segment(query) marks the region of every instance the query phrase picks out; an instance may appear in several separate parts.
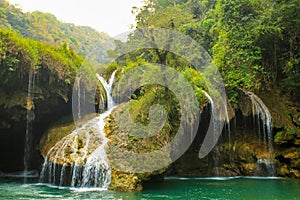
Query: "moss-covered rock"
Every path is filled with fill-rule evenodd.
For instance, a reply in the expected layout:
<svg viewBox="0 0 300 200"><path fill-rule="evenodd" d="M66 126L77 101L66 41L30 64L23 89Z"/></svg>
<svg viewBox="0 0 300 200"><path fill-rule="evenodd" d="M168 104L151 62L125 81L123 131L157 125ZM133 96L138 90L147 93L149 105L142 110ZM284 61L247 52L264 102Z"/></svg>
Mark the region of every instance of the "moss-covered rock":
<svg viewBox="0 0 300 200"><path fill-rule="evenodd" d="M123 151L138 153L145 153L158 150L171 140L171 138L167 128L168 124L162 129L161 133L152 137L140 138L129 134L129 132L119 130L119 126L116 122L119 117L125 112L125 109L135 108L135 104L131 105L132 101L128 103L119 105L106 120L105 131L109 141L106 148L107 156L112 166L114 167L112 175L112 181L110 187L112 189L123 191L138 191L142 189L143 182L149 180L153 176L164 173L167 167L161 168L161 166L167 166L171 161L171 154L163 152L151 158L151 163L147 162L146 159L142 159L136 158L137 159L124 158ZM137 169L141 170L149 168L149 164L150 166L159 170L142 173L136 173L136 166L140 166ZM126 127L128 131L137 132L131 127ZM126 167L126 172L121 172L120 169L124 169Z"/></svg>
<svg viewBox="0 0 300 200"><path fill-rule="evenodd" d="M0 163L1 170L6 171L12 171L23 170L23 158L25 137L27 127L30 138L27 140L34 143L29 144L30 161L28 164L30 169L37 169L40 165L39 160L40 156L36 150L37 143L36 143L49 125L63 116L70 114L72 110L70 100L72 93L72 85L78 69L84 60L72 50L68 50L62 46L58 47L54 47L31 39L25 38L15 31L0 29L0 103L0 133L1 131L0 145L5 151L1 151L0 158L6 161Z"/></svg>
<svg viewBox="0 0 300 200"><path fill-rule="evenodd" d="M172 140L172 134L176 127L175 121L167 120L160 133L150 137L137 137L138 134L146 134L148 133L138 132L144 129L137 129L129 123L125 122L127 126L125 130L120 130L119 118L124 114L130 114L133 121L138 124L145 125L149 124L150 120L148 113L150 105L153 103L153 93L145 93L145 96L117 106L114 110L105 120L105 125L104 129L106 136L109 140L106 147L107 157L113 168L110 189L120 191L140 191L143 187L143 183L149 180L154 176L164 174L167 170L171 175L198 176L211 176L215 175L224 176L247 176L260 175L264 176L269 175L269 168L277 168L274 175L278 176L299 178L300 155L299 148L299 133L297 129L297 123L291 122L287 110L290 113L296 110L294 106L287 106L282 114L279 110L284 108L285 101L275 104L272 99L279 99L278 95L273 97L261 95L271 112L274 125L274 141L272 155L268 150L268 144L258 140L257 126L253 127L252 110L252 106L249 98L243 91L240 97L239 110L237 111L236 120L233 118L230 124L236 124L231 129L231 134L230 143L228 140L228 131L224 131L223 136L220 140L217 148L213 151L204 159L198 159L198 153L210 118L209 109L203 108L204 111L197 136L192 145L180 159L170 166L168 170L165 168L149 173L135 173L134 169L129 167L136 164L145 169L150 164L140 160L123 159L124 153L119 155L120 151L116 151L116 149L138 153L145 153L159 149L164 146ZM67 136L60 145L66 145L66 150L57 164L70 166L72 162L82 165L85 163L86 159L101 142L90 128L84 130L89 132L92 141L96 141L94 146L91 146L88 151L83 154L84 134L78 134L77 139L73 136ZM58 128L48 132L49 137L42 142L46 143L56 143L64 133L71 130L63 125ZM169 162L171 155L165 154L153 158L153 165L160 165L165 162ZM121 172L122 164L128 167L126 172ZM50 148L46 145L43 145L45 150ZM53 137L58 130L59 134L55 137ZM64 142L69 140L74 142L72 143ZM124 161L118 163L118 158ZM54 151L58 151L58 145Z"/></svg>
<svg viewBox="0 0 300 200"><path fill-rule="evenodd" d="M229 143L225 140L221 138L217 146L210 152L206 158L200 159L198 158L199 145L192 145L185 155L172 165L172 174L180 176L259 176L257 175L268 176L270 172L266 168L266 163L259 161L265 161L270 162L270 166L274 166L278 163L275 158L276 152L272 154L269 153L264 144L260 144L256 137L256 133L249 130L238 130L235 134L236 140Z"/></svg>
<svg viewBox="0 0 300 200"><path fill-rule="evenodd" d="M274 140L276 144L280 145L291 146L300 146L300 132L296 132L292 130L287 130L285 129L276 133L275 138Z"/></svg>
<svg viewBox="0 0 300 200"><path fill-rule="evenodd" d="M278 175L283 177L300 178L300 149L295 147L294 148L282 149L277 156L278 161L279 159L278 171Z"/></svg>
<svg viewBox="0 0 300 200"><path fill-rule="evenodd" d="M126 173L117 171L113 169L112 172L112 180L109 188L112 190L119 191L140 191L143 189L142 184L142 180L136 174L132 173Z"/></svg>
<svg viewBox="0 0 300 200"><path fill-rule="evenodd" d="M171 174L189 176L213 176L217 175L224 176L238 176L267 175L264 173L266 165L272 165L276 170L274 175L277 176L299 178L299 135L299 115L299 108L289 100L287 96L280 95L278 92L260 92L259 95L270 111L272 118L273 131L272 134L273 152L271 156L268 152L268 146L263 141L259 142L259 135L257 129L258 124L254 124L252 109L253 109L251 100L245 91L240 90L238 97L238 107L236 111L236 118L231 121L230 144L229 141L228 130L224 131L220 139L217 147L205 158L199 160L198 154L208 123L205 119L209 118L209 114L203 116L199 130L196 138L192 145L182 157L172 165ZM261 130L261 138L264 131Z"/></svg>
<svg viewBox="0 0 300 200"><path fill-rule="evenodd" d="M109 189L123 191L139 191L143 189L142 185L144 181L148 181L152 177L164 173L166 169L166 167L162 169L159 167L164 163L170 163L170 154L166 154L153 158L153 164L157 163L157 170L153 172L138 173L134 173L134 169L127 168L127 172L120 172L120 164L134 165L133 160L128 160L128 163L120 162L116 162L116 153L114 150L117 148L138 153L146 152L158 149L167 143L171 138L165 130L156 136L148 138L138 138L130 135L123 131L119 131L115 119L127 108L126 105L130 105L130 103L118 105L109 116L105 118L105 124L104 131L109 141L108 142L106 148L107 157L112 167L112 177ZM82 167L86 162L88 158L97 148L103 142L99 136L99 130L94 128L93 126L89 126L88 123L83 123L84 128L79 128L74 131L75 127L73 123L71 123L55 126L47 131L40 144L41 152L44 157L48 155L48 160L58 165L69 167L74 163ZM149 163L144 163L140 160L136 160L137 164L142 168L146 168ZM89 120L95 120L95 118ZM72 132L75 134L70 134Z"/></svg>
<svg viewBox="0 0 300 200"><path fill-rule="evenodd" d="M281 176L287 177L300 178L300 147L299 149L300 143L300 134L290 130L285 130L284 128L284 130L277 133L275 137L275 143L278 144L279 152L278 150L277 158L279 162L278 170L278 174Z"/></svg>
<svg viewBox="0 0 300 200"><path fill-rule="evenodd" d="M259 95L262 99L269 109L272 117L272 122L274 139L276 154L275 156L277 160L277 175L287 177L295 177L299 178L299 162L300 130L299 106L296 102L291 100L288 95L285 95L276 90L272 91L260 91ZM247 97L241 93L239 101L239 106L244 116L249 116L251 113L251 102L247 101Z"/></svg>
<svg viewBox="0 0 300 200"><path fill-rule="evenodd" d="M52 127L48 129L41 139L39 144L41 155L45 158L52 147L57 143L63 138L71 133L76 128L74 122L65 122L65 123L53 125Z"/></svg>

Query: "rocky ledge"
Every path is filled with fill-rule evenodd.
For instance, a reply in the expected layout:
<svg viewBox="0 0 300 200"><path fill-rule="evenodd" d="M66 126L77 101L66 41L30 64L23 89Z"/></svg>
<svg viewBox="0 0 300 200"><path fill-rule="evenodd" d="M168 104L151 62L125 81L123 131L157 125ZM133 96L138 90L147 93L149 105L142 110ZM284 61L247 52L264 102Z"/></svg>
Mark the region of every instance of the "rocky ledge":
<svg viewBox="0 0 300 200"><path fill-rule="evenodd" d="M105 118L105 125L104 130L105 134L108 139L108 142L105 148L108 160L112 167L111 180L109 187L109 189L120 191L139 191L143 189L143 182L150 180L152 180L152 177L157 177L165 172L166 168L151 172L146 172L136 173L130 170L130 166L127 172L119 171L121 163L129 166L132 161L130 160L126 163L123 161L127 159L122 159L123 162L117 162L117 159L121 159L115 149L121 149L122 151L127 151L139 153L151 151L160 148L169 141L170 137L166 134L158 134L158 136L150 137L146 139L131 136L128 132L120 131L119 130L115 120L124 110L129 108L128 103L117 106L109 116ZM72 123L56 126L48 130L47 134L45 134L41 141L40 146L41 153L45 159L47 155L48 160L57 165L67 167L71 167L73 164L81 166L85 165L89 157L101 144L104 140L100 137L99 130L93 126L89 126L89 121L83 127L75 129L74 123ZM153 158L152 163L153 165L157 164L158 165L164 162L169 162L171 156L165 153L164 155ZM140 160L136 160L141 169L149 164ZM95 120L95 118L90 120Z"/></svg>

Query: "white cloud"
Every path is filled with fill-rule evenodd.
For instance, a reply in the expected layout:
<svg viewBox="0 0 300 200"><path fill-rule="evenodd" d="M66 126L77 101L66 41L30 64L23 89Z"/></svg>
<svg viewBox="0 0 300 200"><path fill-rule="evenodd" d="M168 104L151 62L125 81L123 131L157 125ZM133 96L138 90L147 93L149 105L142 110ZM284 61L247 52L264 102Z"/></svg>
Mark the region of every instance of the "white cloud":
<svg viewBox="0 0 300 200"><path fill-rule="evenodd" d="M135 18L131 11L133 6L138 6L138 7L142 5L142 0L8 0L13 4L19 4L23 11L27 12L31 12L37 10L54 14L58 19L66 22L70 22L74 23L78 25L85 25L90 26L100 31L105 32L113 36L127 31L130 29L130 25L134 23Z"/></svg>

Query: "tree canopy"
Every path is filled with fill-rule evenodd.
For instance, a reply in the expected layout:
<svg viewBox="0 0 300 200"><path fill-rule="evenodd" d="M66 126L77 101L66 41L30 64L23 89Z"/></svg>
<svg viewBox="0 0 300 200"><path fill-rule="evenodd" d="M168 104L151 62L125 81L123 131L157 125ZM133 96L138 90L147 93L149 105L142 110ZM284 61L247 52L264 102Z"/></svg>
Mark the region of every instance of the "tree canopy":
<svg viewBox="0 0 300 200"><path fill-rule="evenodd" d="M24 13L21 9L14 6L10 4L5 0L0 0L0 28L3 28L17 31L23 35L23 37L29 38L45 42L53 46L59 46L63 44L67 44L70 48L75 50L76 52L84 57L89 56L89 59L94 60L99 63L103 63L106 57L106 50L109 48L112 41L109 35L99 32L92 28L84 26L77 26L71 23L65 23L58 20L53 14L37 11L30 13ZM93 55L88 55L92 52L93 52Z"/></svg>
<svg viewBox="0 0 300 200"><path fill-rule="evenodd" d="M147 0L144 7L137 10L137 27L145 27L149 28L156 27L162 27L174 29L190 36L201 44L211 55L215 63L221 72L230 98L231 102L236 103L237 88L254 91L257 90L278 90L290 96L299 102L300 70L300 0L294 0L285 1L271 0L201 0L171 1Z"/></svg>

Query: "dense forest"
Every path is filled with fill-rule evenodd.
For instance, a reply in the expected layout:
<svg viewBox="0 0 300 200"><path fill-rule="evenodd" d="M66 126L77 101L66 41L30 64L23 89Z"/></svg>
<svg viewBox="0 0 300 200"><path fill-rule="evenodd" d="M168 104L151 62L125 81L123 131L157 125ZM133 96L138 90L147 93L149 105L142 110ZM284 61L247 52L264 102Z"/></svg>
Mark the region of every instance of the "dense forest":
<svg viewBox="0 0 300 200"><path fill-rule="evenodd" d="M157 0L147 0L145 6L140 9L136 9L138 27L161 27L174 29L190 36L195 40L204 46L207 51L211 54L216 65L222 73L231 102L236 104L236 89L241 88L249 90L254 90L280 91L285 95L291 96L294 100L299 102L300 59L299 55L300 51L300 0L283 1L271 0L256 1L250 0L219 0L215 1L205 0L201 1L195 0L167 0L163 1Z"/></svg>
<svg viewBox="0 0 300 200"><path fill-rule="evenodd" d="M88 27L81 26L77 26L71 23L65 23L60 21L53 15L49 13L45 13L38 11L30 13L24 13L21 9L9 4L6 0L0 0L0 28L5 29L13 30L21 33L23 37L45 42L50 45L55 46L59 46L63 44L67 45L74 50L79 54L84 57L93 51L93 55L89 55L90 60L94 60L99 63L102 63L106 55L105 51L109 46L111 41L110 37L106 34L99 32L92 28Z"/></svg>
<svg viewBox="0 0 300 200"><path fill-rule="evenodd" d="M170 77L181 87L186 86L181 76L187 79L200 105L191 103L188 97L181 103L179 98L167 87L157 84L147 84L134 89L129 96L124 89L113 93L116 107L103 122L105 134L109 138L107 156L112 161L121 152L113 152L116 146L135 153L148 152L159 150L174 139L176 133L181 127L180 120L187 121L183 129L190 131L195 124L200 127L195 135L183 138L191 143L185 154L171 165L156 171L144 173L125 172L112 166L110 190L137 191L143 188L142 183L154 177L167 174L189 176L213 176L216 170L219 176L256 176L260 164L276 166L278 170L270 175L299 178L300 174L299 162L300 124L300 0L145 0L142 8L133 8L133 12L136 16L136 28L129 36L127 42L114 41L107 35L88 27L83 27L58 21L54 15L40 12L26 13L4 0L0 0L0 104L1 158L7 162L0 162L0 171L14 171L23 169L24 147L26 153L26 142L30 144L32 156L27 168L40 170L44 159L44 166L51 166L49 174L50 183L68 185L67 180L57 179L51 182L52 166L62 171L54 171L54 177L62 175L64 170L71 169L69 175L79 171L75 166L84 167L88 157L96 149L100 140L91 124L72 135L70 134L75 128L72 118L72 106L78 116L84 112L78 108L87 101L94 106L97 114L108 108L108 80L110 76L116 79L110 86L117 83L122 87L131 87L144 78L162 75ZM173 30L191 38L204 48L203 58L207 57L219 71L224 82L227 99L222 102L214 102L208 97L219 91L208 91L207 77L193 66L187 59L165 49L154 48L158 40L149 34L156 29ZM144 128L151 123L149 111L153 104L163 105L167 115L165 123L157 135L147 138L136 137L119 130L118 118L131 114L133 121ZM222 125L221 129L222 135L214 151L201 161L198 156L199 148L205 139L205 134L210 119ZM136 75L129 81L121 76L141 66L148 70ZM220 109L226 106L226 117L214 117L213 109ZM180 75L163 70L153 63L170 67L178 71ZM135 126L125 120L128 132L138 134ZM155 164L171 159L171 155L163 155L167 158L157 156L154 160ZM147 44L148 40L154 43L153 48L135 48ZM194 54L189 56L203 62L196 48ZM83 76L84 81L76 79L77 74L87 72L87 76ZM76 107L72 101L72 92L78 94ZM87 152L89 139L97 141ZM99 73L96 87L88 85L97 78L95 73ZM140 167L147 168L150 164L136 161ZM180 107L189 110L187 115L180 114ZM115 58L113 63L102 63L108 58ZM176 41L169 41L168 45L176 48ZM29 130L32 132L30 140L26 138ZM86 139L85 131L93 136ZM197 121L197 116L201 114L201 120ZM115 50L106 51L114 46ZM127 49L136 49L128 53Z"/></svg>

